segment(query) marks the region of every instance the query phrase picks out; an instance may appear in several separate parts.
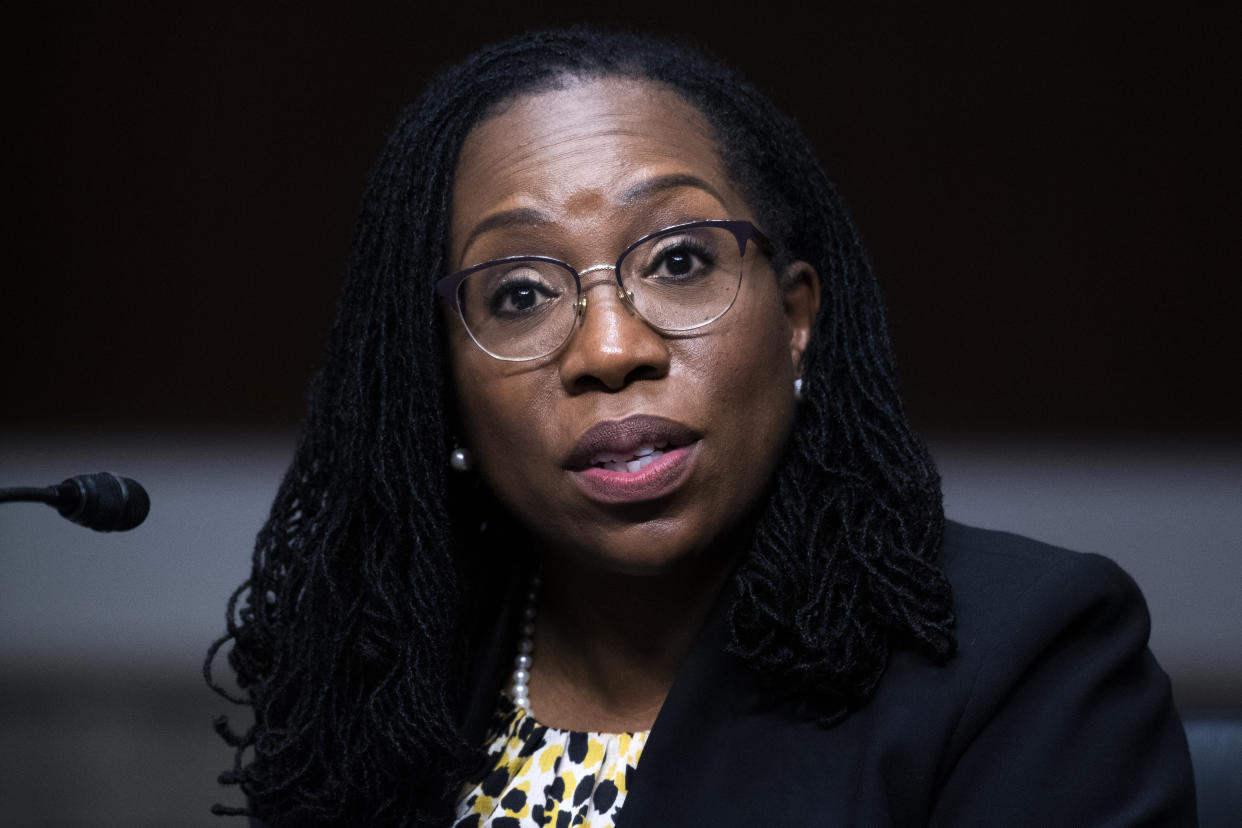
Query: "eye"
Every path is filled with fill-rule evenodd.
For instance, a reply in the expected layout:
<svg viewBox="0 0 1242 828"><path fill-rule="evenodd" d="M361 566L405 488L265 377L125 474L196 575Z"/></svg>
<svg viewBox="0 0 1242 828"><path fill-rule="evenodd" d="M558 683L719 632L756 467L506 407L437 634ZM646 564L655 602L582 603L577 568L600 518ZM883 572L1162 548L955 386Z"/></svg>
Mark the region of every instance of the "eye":
<svg viewBox="0 0 1242 828"><path fill-rule="evenodd" d="M710 273L715 265L716 258L714 248L702 240L691 236L686 236L668 240L655 251L644 273L644 278L662 280L672 282L684 282L700 278Z"/></svg>
<svg viewBox="0 0 1242 828"><path fill-rule="evenodd" d="M560 297L561 292L540 273L532 268L523 267L499 274L490 279L486 297L487 310L490 315L502 318L512 318L527 315L541 310L544 306Z"/></svg>

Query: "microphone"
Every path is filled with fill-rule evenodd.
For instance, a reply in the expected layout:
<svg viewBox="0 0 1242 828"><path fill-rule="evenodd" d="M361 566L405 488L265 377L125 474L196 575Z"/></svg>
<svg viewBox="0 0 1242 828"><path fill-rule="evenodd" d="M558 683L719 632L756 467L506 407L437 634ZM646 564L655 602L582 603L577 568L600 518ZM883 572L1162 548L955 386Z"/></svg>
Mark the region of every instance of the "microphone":
<svg viewBox="0 0 1242 828"><path fill-rule="evenodd" d="M42 502L54 506L61 515L78 524L97 531L109 532L130 530L141 524L149 514L150 502L147 491L133 479L108 472L71 477L58 485L41 488L24 488L0 489L0 502Z"/></svg>

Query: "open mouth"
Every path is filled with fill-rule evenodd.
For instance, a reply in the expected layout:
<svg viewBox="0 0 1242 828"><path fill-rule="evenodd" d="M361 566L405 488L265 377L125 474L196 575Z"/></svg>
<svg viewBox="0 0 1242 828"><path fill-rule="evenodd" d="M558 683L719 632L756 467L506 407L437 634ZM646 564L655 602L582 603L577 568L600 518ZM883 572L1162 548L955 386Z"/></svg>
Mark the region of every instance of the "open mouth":
<svg viewBox="0 0 1242 828"><path fill-rule="evenodd" d="M664 455L669 445L667 441L654 444L643 445L628 453L619 453L603 451L593 454L589 460L589 467L624 473L633 473L639 471Z"/></svg>
<svg viewBox="0 0 1242 828"><path fill-rule="evenodd" d="M650 436L641 441L626 445L599 446L583 456L581 465L573 470L573 480L591 500L606 504L626 504L657 500L675 493L692 474L702 443L699 439L687 440Z"/></svg>
<svg viewBox="0 0 1242 828"><path fill-rule="evenodd" d="M601 421L589 428L579 439L565 462L565 468L574 472L599 471L624 474L637 474L663 458L666 463L676 458L666 456L697 443L704 435L689 426L667 418L653 415L634 415L618 421Z"/></svg>

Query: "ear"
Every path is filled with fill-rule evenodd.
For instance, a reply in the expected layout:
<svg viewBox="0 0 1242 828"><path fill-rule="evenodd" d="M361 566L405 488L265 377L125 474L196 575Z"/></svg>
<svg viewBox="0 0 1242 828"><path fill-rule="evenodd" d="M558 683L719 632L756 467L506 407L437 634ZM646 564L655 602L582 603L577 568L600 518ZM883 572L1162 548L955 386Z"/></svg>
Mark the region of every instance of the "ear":
<svg viewBox="0 0 1242 828"><path fill-rule="evenodd" d="M781 282L783 306L791 330L790 343L790 356L795 375L801 376L803 356L808 345L820 302L820 282L818 274L809 263L800 260L792 263L785 269Z"/></svg>

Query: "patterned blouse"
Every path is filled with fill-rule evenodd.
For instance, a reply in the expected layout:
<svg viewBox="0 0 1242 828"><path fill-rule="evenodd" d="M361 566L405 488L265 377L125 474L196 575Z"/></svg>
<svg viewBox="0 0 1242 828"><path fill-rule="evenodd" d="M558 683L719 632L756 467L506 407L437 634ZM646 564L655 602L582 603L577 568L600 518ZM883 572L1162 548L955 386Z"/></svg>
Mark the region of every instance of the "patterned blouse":
<svg viewBox="0 0 1242 828"><path fill-rule="evenodd" d="M612 828L627 794L626 775L636 766L649 732L607 733L567 731L545 727L503 696L489 730L488 760L482 778L472 779L465 787L457 809L458 820L453 828L571 828Z"/></svg>

